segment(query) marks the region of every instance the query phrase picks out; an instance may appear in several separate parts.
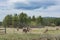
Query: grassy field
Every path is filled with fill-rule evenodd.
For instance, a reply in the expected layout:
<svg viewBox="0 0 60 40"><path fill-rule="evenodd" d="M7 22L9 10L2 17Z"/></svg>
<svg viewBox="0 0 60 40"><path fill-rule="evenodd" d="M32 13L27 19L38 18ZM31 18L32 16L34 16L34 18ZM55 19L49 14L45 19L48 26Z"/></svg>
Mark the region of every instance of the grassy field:
<svg viewBox="0 0 60 40"><path fill-rule="evenodd" d="M7 28L7 33L5 34L0 35L0 40L60 40L60 27L59 30L56 30L56 27L46 27L44 28L31 28L31 31L28 33L26 33L22 32L22 29L19 29L19 31L16 30L16 28ZM48 29L50 30L45 33L43 32L47 29Z"/></svg>
<svg viewBox="0 0 60 40"><path fill-rule="evenodd" d="M30 32L27 33L38 34L44 34L44 32L47 28L49 30L45 33L50 34L60 34L60 27L46 27L44 28L31 28ZM19 34L24 34L22 30L24 29L19 29L19 30L18 32L16 28L7 28L7 33L10 34L18 33ZM59 30L56 30L56 28L59 28Z"/></svg>

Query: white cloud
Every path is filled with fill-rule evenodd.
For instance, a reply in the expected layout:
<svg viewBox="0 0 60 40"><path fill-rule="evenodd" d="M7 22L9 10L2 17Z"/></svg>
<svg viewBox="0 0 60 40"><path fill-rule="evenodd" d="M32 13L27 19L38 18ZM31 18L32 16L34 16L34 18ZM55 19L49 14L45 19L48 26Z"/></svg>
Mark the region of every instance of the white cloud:
<svg viewBox="0 0 60 40"><path fill-rule="evenodd" d="M10 0L7 2L2 2L1 1L0 6L6 6L5 8L7 9L3 10L0 9L0 20L4 20L2 19L8 14L13 14L17 13L18 14L22 12L26 13L30 16L36 15L34 16L40 16L40 15L44 17L48 16L53 17L60 17L60 0L50 0L48 1L52 1L57 5L54 5L50 6L45 9L43 8L45 7L37 8L39 9L29 10L24 10L20 9L18 10L13 8L13 3L18 2L26 4L29 4L29 2L37 2L35 3L40 2L44 2L48 0ZM1 8L5 9L3 7Z"/></svg>
<svg viewBox="0 0 60 40"><path fill-rule="evenodd" d="M60 12L60 5L54 5L56 6L51 6L44 10L46 12Z"/></svg>

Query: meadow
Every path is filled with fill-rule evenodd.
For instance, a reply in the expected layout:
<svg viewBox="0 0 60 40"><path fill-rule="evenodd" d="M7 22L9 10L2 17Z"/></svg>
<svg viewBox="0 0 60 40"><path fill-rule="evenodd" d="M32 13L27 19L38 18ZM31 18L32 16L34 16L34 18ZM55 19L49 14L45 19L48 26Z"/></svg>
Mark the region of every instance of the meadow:
<svg viewBox="0 0 60 40"><path fill-rule="evenodd" d="M57 27L46 27L44 28L31 28L30 32L26 33L22 32L22 29L19 29L19 31L16 30L16 28L7 28L7 31L6 29L7 33L5 34L0 34L0 40L60 40L60 27L59 30L56 30ZM44 32L47 28L48 30L45 34Z"/></svg>

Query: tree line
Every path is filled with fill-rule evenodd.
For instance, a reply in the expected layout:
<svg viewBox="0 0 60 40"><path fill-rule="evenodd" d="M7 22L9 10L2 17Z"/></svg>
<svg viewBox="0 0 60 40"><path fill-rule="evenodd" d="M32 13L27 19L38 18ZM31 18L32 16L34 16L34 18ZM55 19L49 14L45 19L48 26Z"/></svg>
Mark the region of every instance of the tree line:
<svg viewBox="0 0 60 40"><path fill-rule="evenodd" d="M16 28L17 27L21 28L25 26L25 27L30 26L59 26L60 24L60 18L48 17L43 17L39 16L37 17L33 16L31 17L27 15L28 14L21 12L23 13L18 14L20 15L15 14L13 15L9 15L5 16L4 21L3 19L2 25L5 27L12 27Z"/></svg>

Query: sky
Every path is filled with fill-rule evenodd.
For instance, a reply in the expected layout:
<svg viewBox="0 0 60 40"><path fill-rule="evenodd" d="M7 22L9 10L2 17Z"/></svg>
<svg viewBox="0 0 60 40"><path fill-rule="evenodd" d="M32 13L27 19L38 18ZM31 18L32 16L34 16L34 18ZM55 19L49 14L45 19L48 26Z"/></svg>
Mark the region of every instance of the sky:
<svg viewBox="0 0 60 40"><path fill-rule="evenodd" d="M22 12L26 13L28 16L33 16L33 15L37 17L37 16L48 17L60 17L60 0L0 0L0 21L2 21L6 15L11 14L13 14L11 15L18 13L16 14L20 14Z"/></svg>

